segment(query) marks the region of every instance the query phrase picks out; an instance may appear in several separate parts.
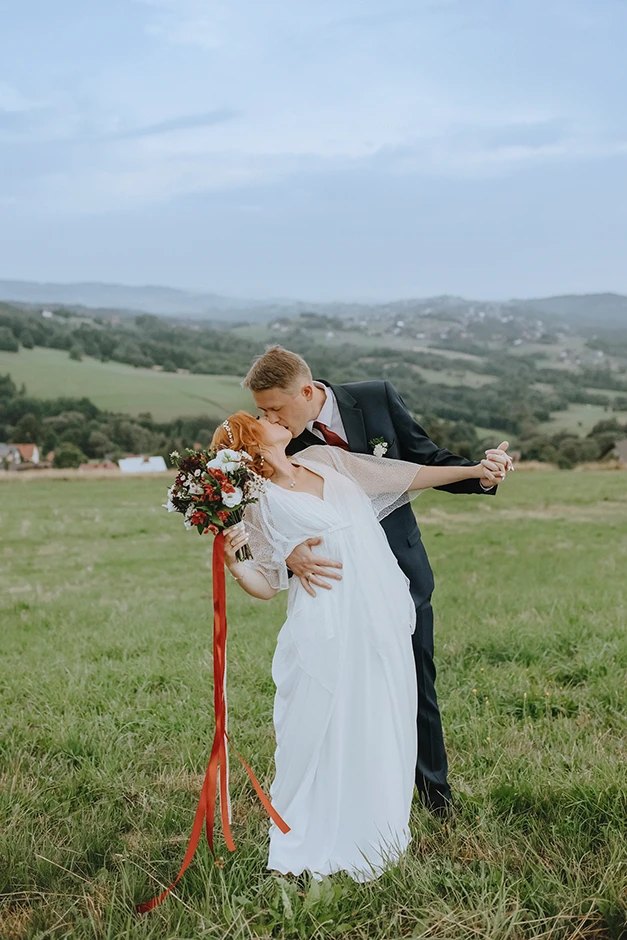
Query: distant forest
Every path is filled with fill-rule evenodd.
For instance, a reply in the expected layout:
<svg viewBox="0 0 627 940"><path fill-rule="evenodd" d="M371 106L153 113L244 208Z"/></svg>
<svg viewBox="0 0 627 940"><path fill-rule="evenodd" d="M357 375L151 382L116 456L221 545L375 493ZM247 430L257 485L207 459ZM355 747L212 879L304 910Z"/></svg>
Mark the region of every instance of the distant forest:
<svg viewBox="0 0 627 940"><path fill-rule="evenodd" d="M430 353L380 347L364 350L342 341L341 331L333 343L322 345L296 326L280 341L306 357L314 374L333 382L383 378L391 380L434 440L456 452L474 458L481 456L487 441L481 440L476 428L497 428L511 437L523 458L555 462L569 468L580 462L601 459L610 454L617 439L627 436L627 427L612 417L612 410L627 410L627 379L603 367L572 372L548 368L539 357L509 355L506 351L480 350L482 361L446 358ZM145 368L158 367L166 371L187 370L194 373L244 375L253 357L262 351L261 345L226 330L195 324L172 323L160 317L145 314L126 318L79 317L72 311L54 307L54 316L46 318L39 312L0 303L0 349L10 351L41 346L64 350L75 360L87 356ZM214 425L206 418L181 418L168 423L156 423L149 414L135 418L103 412L88 400L42 400L31 398L7 376L0 382L0 441L36 442L44 452L69 444L84 458L100 458L128 452L164 453L195 441L207 443ZM607 415L585 439L568 430L548 435L538 427L555 411L566 409L569 403L597 404L607 408ZM479 388L426 382L415 367L446 371L455 368L493 375L497 381ZM615 344L626 343L626 331L616 330Z"/></svg>

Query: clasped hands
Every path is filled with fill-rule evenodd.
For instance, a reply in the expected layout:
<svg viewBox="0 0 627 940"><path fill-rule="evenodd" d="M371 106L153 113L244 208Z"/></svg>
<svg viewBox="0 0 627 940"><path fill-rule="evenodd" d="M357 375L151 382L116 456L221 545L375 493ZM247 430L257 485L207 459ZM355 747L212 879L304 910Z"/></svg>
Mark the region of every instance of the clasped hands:
<svg viewBox="0 0 627 940"><path fill-rule="evenodd" d="M512 458L506 452L509 445L509 441L504 441L495 449L489 449L485 451L486 457L479 462L485 473L480 479L480 483L486 488L491 488L504 480L507 472L514 470Z"/></svg>
<svg viewBox="0 0 627 940"><path fill-rule="evenodd" d="M315 586L331 591L332 586L328 581L342 581L342 564L338 561L315 554L311 549L323 542L322 536L307 540L296 547L286 559L287 566L300 581L304 589L312 596L316 596ZM485 472L479 482L487 489L501 483L509 471L513 470L512 458L507 454L508 442L504 441L496 449L487 449L485 458L479 462Z"/></svg>

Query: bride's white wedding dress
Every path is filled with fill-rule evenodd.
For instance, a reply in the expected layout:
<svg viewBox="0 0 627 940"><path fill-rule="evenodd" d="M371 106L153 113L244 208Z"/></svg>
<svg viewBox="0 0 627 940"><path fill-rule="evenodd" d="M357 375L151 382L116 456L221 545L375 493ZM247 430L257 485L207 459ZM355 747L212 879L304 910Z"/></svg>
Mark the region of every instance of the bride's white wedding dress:
<svg viewBox="0 0 627 940"><path fill-rule="evenodd" d="M372 880L397 861L410 842L409 819L415 774L417 691L411 637L415 624L415 610L406 580L377 521L409 499L406 493L420 467L400 461L353 454L324 445L307 448L294 460L324 478L323 498L269 484L259 502L246 508L245 519L254 560L248 564L261 570L275 589L289 589L287 618L279 634L271 672L275 683L276 775L270 791L273 804L291 829L286 835L271 823L268 869L300 875L305 869L318 876L344 870L357 880ZM288 580L285 559L296 545L317 535L325 541L313 551L343 562L342 580L311 597L295 577Z"/></svg>

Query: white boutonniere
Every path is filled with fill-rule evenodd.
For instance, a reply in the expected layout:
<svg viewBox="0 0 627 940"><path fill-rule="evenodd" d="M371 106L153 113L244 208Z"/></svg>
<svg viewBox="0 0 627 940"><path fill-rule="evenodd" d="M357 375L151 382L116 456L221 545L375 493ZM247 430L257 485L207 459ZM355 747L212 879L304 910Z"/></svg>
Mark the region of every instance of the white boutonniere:
<svg viewBox="0 0 627 940"><path fill-rule="evenodd" d="M389 445L383 438L379 437L380 438L375 438L370 441L369 445L372 449L374 456L381 457L385 456L388 449Z"/></svg>

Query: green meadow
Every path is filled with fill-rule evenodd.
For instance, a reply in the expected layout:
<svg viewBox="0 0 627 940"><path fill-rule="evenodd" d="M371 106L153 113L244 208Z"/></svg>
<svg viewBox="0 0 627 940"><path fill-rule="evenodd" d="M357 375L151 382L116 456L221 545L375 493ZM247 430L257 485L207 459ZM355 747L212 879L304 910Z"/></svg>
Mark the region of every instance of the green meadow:
<svg viewBox="0 0 627 940"><path fill-rule="evenodd" d="M551 420L540 425L540 429L545 433L552 434L562 431L573 431L580 435L587 435L599 421L614 419L622 423L627 423L627 412L610 410L600 405L586 404L574 404L570 403L566 410L553 413ZM602 390L601 394L611 396L608 392Z"/></svg>
<svg viewBox="0 0 627 940"><path fill-rule="evenodd" d="M66 351L37 347L32 350L21 348L18 354L0 351L0 374L10 373L17 385L25 384L29 395L45 398L66 397L88 397L101 409L135 415L150 411L156 421L167 421L182 415L207 415L217 420L240 408L251 409L250 394L240 386L241 378L232 376L169 373L135 367L112 361L102 362L96 359L85 357L80 361L71 360Z"/></svg>
<svg viewBox="0 0 627 940"><path fill-rule="evenodd" d="M212 677L210 540L185 531L179 519L163 511L166 478L0 481L0 722L0 938L195 940L202 938L302 938L488 940L616 940L627 937L627 473L556 472L514 473L494 499L427 493L414 502L436 576L438 685L458 812L453 824L442 825L415 804L412 845L402 865L366 887L339 875L321 883L278 877L266 870L267 822L240 767L232 760L233 829L238 851L230 856L219 837L217 861L203 843L174 895L152 913L138 918L133 907L172 881L184 854L212 737ZM234 744L269 786L273 752L271 659L285 600L251 601L229 582L229 725Z"/></svg>

